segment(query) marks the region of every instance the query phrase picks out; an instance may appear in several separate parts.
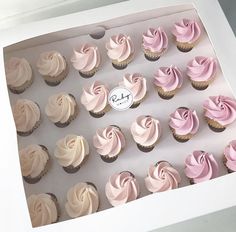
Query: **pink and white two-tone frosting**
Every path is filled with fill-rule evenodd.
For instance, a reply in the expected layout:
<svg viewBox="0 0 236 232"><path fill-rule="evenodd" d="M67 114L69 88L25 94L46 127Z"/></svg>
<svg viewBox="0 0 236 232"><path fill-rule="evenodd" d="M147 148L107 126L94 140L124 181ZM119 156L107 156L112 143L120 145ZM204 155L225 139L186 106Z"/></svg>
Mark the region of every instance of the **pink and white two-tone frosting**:
<svg viewBox="0 0 236 232"><path fill-rule="evenodd" d="M72 64L75 69L79 71L86 72L88 72L95 69L99 67L101 61L101 57L97 46L95 46L88 44L83 44L80 49L74 49L73 51L73 55L71 59Z"/></svg>
<svg viewBox="0 0 236 232"><path fill-rule="evenodd" d="M148 29L146 33L143 34L143 48L152 52L156 53L156 52L160 53L167 49L168 45L168 38L163 28L159 27L157 29L151 28Z"/></svg>
<svg viewBox="0 0 236 232"><path fill-rule="evenodd" d="M187 177L193 181L193 183L198 183L215 178L217 177L219 173L219 169L218 164L213 155L213 154L202 151L195 151L190 155L188 155L185 161L185 173Z"/></svg>
<svg viewBox="0 0 236 232"><path fill-rule="evenodd" d="M226 162L225 164L228 169L234 172L236 172L236 140L232 140L224 150L224 157L225 155Z"/></svg>
<svg viewBox="0 0 236 232"><path fill-rule="evenodd" d="M207 100L203 103L203 107L205 111L204 113L205 117L206 117L213 120L217 122L223 126L226 126L234 122L236 118L236 100L232 98L225 96L220 95L218 96L210 96L208 100Z"/></svg>
<svg viewBox="0 0 236 232"><path fill-rule="evenodd" d="M138 198L140 192L139 185L133 174L127 171L125 171L118 174L115 174L110 177L105 187L105 190L106 196L108 200L112 206L117 206L134 200Z"/></svg>
<svg viewBox="0 0 236 232"><path fill-rule="evenodd" d="M162 162L159 162L155 165L151 165L148 172L148 176L145 179L145 183L146 187L149 191L153 193L156 192L161 192L169 190L178 188L180 181L181 183L181 179L180 175L176 169L172 167L169 163L165 161L160 161Z"/></svg>
<svg viewBox="0 0 236 232"><path fill-rule="evenodd" d="M181 135L185 135L192 134L192 135L196 134L199 128L199 120L196 111L184 107L180 107L170 115L170 119L169 124L170 128L174 130L175 134Z"/></svg>
<svg viewBox="0 0 236 232"><path fill-rule="evenodd" d="M192 80L197 82L208 81L214 78L216 74L217 70L217 61L215 58L211 57L208 57L198 56L189 62L187 68L186 73L190 78Z"/></svg>
<svg viewBox="0 0 236 232"><path fill-rule="evenodd" d="M160 67L154 75L154 85L155 85L162 88L165 91L172 91L176 89L181 87L183 83L183 76L181 72L177 66L172 65L169 67Z"/></svg>
<svg viewBox="0 0 236 232"><path fill-rule="evenodd" d="M193 43L197 41L200 37L201 33L201 29L199 25L195 20L184 19L179 22L175 23L172 33L174 35L176 39L176 41L183 43Z"/></svg>

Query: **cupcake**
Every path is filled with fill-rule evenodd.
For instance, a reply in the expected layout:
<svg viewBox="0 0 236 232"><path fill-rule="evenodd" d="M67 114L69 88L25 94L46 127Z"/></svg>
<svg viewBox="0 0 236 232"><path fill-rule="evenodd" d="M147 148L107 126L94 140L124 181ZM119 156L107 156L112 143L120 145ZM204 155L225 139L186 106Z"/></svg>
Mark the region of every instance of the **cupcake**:
<svg viewBox="0 0 236 232"><path fill-rule="evenodd" d="M99 66L101 62L101 57L97 46L95 46L88 44L83 44L80 49L76 50L77 49L74 49L72 58L71 59L72 64L75 69L79 71L80 75L85 78L89 78L93 76L98 70Z"/></svg>
<svg viewBox="0 0 236 232"><path fill-rule="evenodd" d="M55 51L48 51L50 52L45 52L41 53L37 63L38 72L41 74L45 81L49 86L56 86L60 84L66 77L68 75L69 69L69 68L65 59L59 52Z"/></svg>
<svg viewBox="0 0 236 232"><path fill-rule="evenodd" d="M146 59L150 61L155 61L159 59L163 54L166 50L168 46L168 38L166 34L162 28L160 27L156 28L158 29L150 28L147 31L147 32L143 34L143 44L142 42L143 50L144 54Z"/></svg>
<svg viewBox="0 0 236 232"><path fill-rule="evenodd" d="M59 207L57 199L55 195L51 193L43 193L41 194L34 194L29 197L28 196L27 202L30 216L32 225L33 227L37 227L51 224L57 222L58 222L59 216Z"/></svg>
<svg viewBox="0 0 236 232"><path fill-rule="evenodd" d="M37 183L47 172L49 168L50 160L48 151L46 147L42 145L32 144L20 150L19 153L21 168L23 178L27 183L32 184Z"/></svg>
<svg viewBox="0 0 236 232"><path fill-rule="evenodd" d="M114 162L118 157L118 156L124 148L126 143L125 138L121 130L118 126L112 125L109 126L105 128L102 128L97 130L95 135L93 138L93 144L96 149L97 153L100 154L101 159L106 162L109 163Z"/></svg>
<svg viewBox="0 0 236 232"><path fill-rule="evenodd" d="M26 99L18 99L12 109L16 128L17 132L18 135L23 136L27 136L33 133L34 130L38 128L41 122L41 115L39 106L34 102L30 100Z"/></svg>
<svg viewBox="0 0 236 232"><path fill-rule="evenodd" d="M78 114L79 109L74 96L72 94L68 94L64 92L60 92L60 93L50 96L48 100L47 104L45 108L45 112L49 119L58 127L62 128L67 126L75 119Z"/></svg>
<svg viewBox="0 0 236 232"><path fill-rule="evenodd" d="M173 134L173 137L179 142L186 142L192 138L197 132L199 128L199 120L196 111L194 110L189 109L185 107L179 107L176 111L171 114L170 117L169 126Z"/></svg>
<svg viewBox="0 0 236 232"><path fill-rule="evenodd" d="M181 71L175 66L171 65L170 67L160 67L154 75L154 84L157 90L159 96L164 99L171 99L181 87L183 83L183 77Z"/></svg>
<svg viewBox="0 0 236 232"><path fill-rule="evenodd" d="M71 134L67 135L63 138L58 141L57 140L56 147L54 153L55 156L58 162L63 168L67 173L73 173L77 172L87 159L89 154L89 146L87 141L83 136L79 136Z"/></svg>
<svg viewBox="0 0 236 232"><path fill-rule="evenodd" d="M190 80L193 87L198 90L205 90L214 79L216 74L217 66L217 60L211 57L206 57L198 56L188 63L188 64L186 73Z"/></svg>
<svg viewBox="0 0 236 232"><path fill-rule="evenodd" d="M159 139L161 135L161 129L160 122L156 119L150 116L146 116L142 115L143 116L140 116L132 123L131 128L131 133L133 138L136 143L139 150L144 152L148 152L152 151L159 140Z"/></svg>
<svg viewBox="0 0 236 232"><path fill-rule="evenodd" d="M182 52L187 52L191 51L194 46L196 45L200 38L201 33L201 29L199 25L196 21L187 19L183 19L183 20L177 23L175 23L172 33L176 42L177 48Z"/></svg>
<svg viewBox="0 0 236 232"><path fill-rule="evenodd" d="M91 214L97 212L99 207L99 198L97 190L95 186L91 183L79 183L70 188L67 194L67 203L66 201L65 208L67 213L71 218L75 218Z"/></svg>
<svg viewBox="0 0 236 232"><path fill-rule="evenodd" d="M134 46L132 41L130 37L122 34L118 34L120 35L112 36L110 39L108 43L106 43L107 54L108 56L112 61L112 63L113 67L119 70L126 68L128 64L132 61L134 53Z"/></svg>
<svg viewBox="0 0 236 232"><path fill-rule="evenodd" d="M208 124L209 128L215 132L221 132L225 130L227 126L234 122L236 118L236 100L226 96L218 95L220 96L212 96L207 100L203 103L204 113L205 118Z"/></svg>
<svg viewBox="0 0 236 232"><path fill-rule="evenodd" d="M226 147L225 146L223 157L223 162L227 169L229 173L236 172L236 140L231 141Z"/></svg>
<svg viewBox="0 0 236 232"><path fill-rule="evenodd" d="M135 177L132 173L127 171L123 171L123 172L115 174L111 176L106 184L105 189L105 193L107 198L111 205L115 207L116 206L121 205L126 203L137 199L140 193L140 188L138 183Z"/></svg>
<svg viewBox="0 0 236 232"><path fill-rule="evenodd" d="M219 168L217 163L213 155L213 154L208 153L203 151L195 151L190 155L188 155L185 161L185 175L190 179L190 183L193 184L199 183L208 180L218 177L219 172Z"/></svg>
<svg viewBox="0 0 236 232"><path fill-rule="evenodd" d="M180 175L177 170L170 165L167 161L160 161L155 165L151 165L149 169L147 177L145 179L145 185L148 191L152 193L165 191L178 188L181 181L181 179Z"/></svg>
<svg viewBox="0 0 236 232"><path fill-rule="evenodd" d="M29 87L30 87L33 82L33 73L30 64L25 58L11 57L6 64L5 68L6 72L6 79L9 90L13 93L18 94L22 93Z"/></svg>
<svg viewBox="0 0 236 232"><path fill-rule="evenodd" d="M110 109L110 107L108 103L108 97L109 91L107 87L105 85L98 81L94 81L90 86L83 88L83 91L81 97L81 102L92 117L97 118L99 118L105 115L105 113L109 111Z"/></svg>
<svg viewBox="0 0 236 232"><path fill-rule="evenodd" d="M124 86L125 87L131 91L133 96L133 103L130 108L134 108L138 107L143 100L146 95L147 90L146 79L142 75L138 73L133 73L135 74L125 74L123 78L123 80L120 84L120 86Z"/></svg>

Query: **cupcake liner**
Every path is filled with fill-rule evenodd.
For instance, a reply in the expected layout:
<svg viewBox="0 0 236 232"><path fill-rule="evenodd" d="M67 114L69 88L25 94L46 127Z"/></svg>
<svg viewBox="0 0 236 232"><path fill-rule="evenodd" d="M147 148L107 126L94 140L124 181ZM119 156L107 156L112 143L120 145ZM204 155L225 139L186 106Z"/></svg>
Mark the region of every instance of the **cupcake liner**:
<svg viewBox="0 0 236 232"><path fill-rule="evenodd" d="M111 163L115 161L118 157L118 155L110 157L109 155L104 156L100 155L101 159L105 162L107 163Z"/></svg>
<svg viewBox="0 0 236 232"><path fill-rule="evenodd" d="M153 52L147 49L145 49L143 48L144 55L147 60L152 61L156 61L165 53L166 49L161 50L163 51L157 52Z"/></svg>
<svg viewBox="0 0 236 232"><path fill-rule="evenodd" d="M128 65L133 59L133 54L131 54L126 60L119 62L116 60L112 60L112 63L113 67L119 70L125 69Z"/></svg>
<svg viewBox="0 0 236 232"><path fill-rule="evenodd" d="M216 121L207 117L205 117L206 120L210 129L215 132L222 132L227 128Z"/></svg>
<svg viewBox="0 0 236 232"><path fill-rule="evenodd" d="M108 111L109 113L110 108L111 109L110 105L107 105L102 111L98 112L89 111L89 113L92 117L96 118L100 118L104 116Z"/></svg>
<svg viewBox="0 0 236 232"><path fill-rule="evenodd" d="M17 133L19 136L23 136L23 137L31 135L34 131L36 129L40 126L41 122L41 116L39 120L40 121L37 121L34 127L30 130L25 132L19 131L17 131Z"/></svg>
<svg viewBox="0 0 236 232"><path fill-rule="evenodd" d="M161 87L157 86L156 88L159 96L163 99L168 100L172 98L173 98L176 93L178 89L177 89L170 91L164 91Z"/></svg>
<svg viewBox="0 0 236 232"><path fill-rule="evenodd" d="M60 209L58 201L56 196L52 193L45 193L48 194L51 198L51 199L54 203L56 207L57 211L57 220L54 222L52 223L55 223L59 221L60 213Z"/></svg>
<svg viewBox="0 0 236 232"><path fill-rule="evenodd" d="M152 151L154 149L155 145L150 146L146 147L136 143L137 146L139 150L146 153Z"/></svg>
<svg viewBox="0 0 236 232"><path fill-rule="evenodd" d="M189 133L190 134L184 135L179 135L175 133L175 129L174 129L170 127L170 129L172 132L172 134L176 141L180 142L181 143L187 142L187 141L191 139L194 135ZM184 107L178 107L181 108L186 108Z"/></svg>
<svg viewBox="0 0 236 232"><path fill-rule="evenodd" d="M32 78L28 81L25 82L22 86L16 87L8 86L9 90L13 93L16 94L20 94L22 93L28 88L32 85L34 77L33 79L33 75Z"/></svg>
<svg viewBox="0 0 236 232"><path fill-rule="evenodd" d="M142 102L135 102L129 107L132 109L134 109L138 107L141 103Z"/></svg>
<svg viewBox="0 0 236 232"><path fill-rule="evenodd" d="M223 163L226 168L228 173L233 173L234 171L228 168L226 165L227 160L224 154L223 155L223 160L222 158L223 162Z"/></svg>
<svg viewBox="0 0 236 232"><path fill-rule="evenodd" d="M84 72L82 71L79 71L80 76L84 78L90 78L95 75L95 73L99 70L98 67L93 68L91 71Z"/></svg>
<svg viewBox="0 0 236 232"><path fill-rule="evenodd" d="M207 89L210 84L214 81L215 77L212 77L210 80L206 81L197 81L191 80L191 77L189 77L192 85L194 89L195 88L197 90L203 90Z"/></svg>

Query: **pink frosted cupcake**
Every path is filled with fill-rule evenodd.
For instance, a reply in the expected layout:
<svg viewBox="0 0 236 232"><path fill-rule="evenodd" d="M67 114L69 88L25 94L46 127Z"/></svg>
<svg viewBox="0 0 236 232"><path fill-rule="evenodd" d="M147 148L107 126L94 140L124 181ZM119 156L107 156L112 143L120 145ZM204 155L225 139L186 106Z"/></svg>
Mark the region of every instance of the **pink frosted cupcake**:
<svg viewBox="0 0 236 232"><path fill-rule="evenodd" d="M213 155L209 153L202 151L194 151L191 155L187 156L186 160L185 161L185 172L186 176L190 179L190 183L193 184L199 183L208 180L218 177L219 172L219 168L217 163Z"/></svg>
<svg viewBox="0 0 236 232"><path fill-rule="evenodd" d="M135 74L126 74L124 75L123 80L120 84L120 85L125 87L131 91L133 96L133 103L130 108L134 108L138 107L143 100L146 95L147 90L146 79L142 75L138 73L133 73Z"/></svg>
<svg viewBox="0 0 236 232"><path fill-rule="evenodd" d="M161 129L160 122L156 119L150 116L146 116L142 115L143 116L140 116L132 123L131 128L131 133L135 142L136 142L138 149L144 152L148 152L152 151L159 140L161 135Z"/></svg>
<svg viewBox="0 0 236 232"><path fill-rule="evenodd" d="M125 138L121 130L118 126L112 125L105 128L97 129L96 134L93 138L93 144L101 158L104 162L110 163L115 161L118 157L118 156L124 148L126 143Z"/></svg>
<svg viewBox="0 0 236 232"><path fill-rule="evenodd" d="M148 172L148 176L145 179L145 185L149 192L153 193L157 192L161 192L169 190L178 188L180 181L181 183L181 179L180 175L177 170L172 167L167 161L160 161L155 165L151 165Z"/></svg>
<svg viewBox="0 0 236 232"><path fill-rule="evenodd" d="M199 128L199 120L196 111L194 110L189 109L185 107L180 107L174 112L170 115L170 117L169 126L173 134L173 137L179 142L186 142L192 138L197 132Z"/></svg>
<svg viewBox="0 0 236 232"><path fill-rule="evenodd" d="M112 36L110 39L108 43L106 43L107 54L110 59L112 60L112 64L114 68L118 69L118 70L126 68L128 64L132 61L134 53L134 46L132 41L130 37L126 35L122 34L118 34L120 35Z"/></svg>
<svg viewBox="0 0 236 232"><path fill-rule="evenodd" d="M193 60L189 62L187 68L186 73L190 79L192 85L195 89L200 90L205 90L214 79L216 74L217 68L217 60L211 57L206 57L198 56L193 59Z"/></svg>
<svg viewBox="0 0 236 232"><path fill-rule="evenodd" d="M105 187L105 193L108 200L112 206L118 206L137 199L140 193L140 190L139 185L135 177L131 172L125 171L120 173L114 174L110 177Z"/></svg>
<svg viewBox="0 0 236 232"><path fill-rule="evenodd" d="M105 113L109 111L110 109L110 107L108 103L108 97L109 91L107 87L105 85L98 81L96 81L92 83L92 85L83 88L83 91L81 97L81 102L92 117L99 118L105 115Z"/></svg>
<svg viewBox="0 0 236 232"><path fill-rule="evenodd" d="M226 96L218 95L220 96L212 96L207 100L203 103L204 113L204 115L209 127L215 132L221 132L225 130L227 126L234 122L236 118L236 100Z"/></svg>
<svg viewBox="0 0 236 232"><path fill-rule="evenodd" d="M225 147L224 151L223 162L227 169L229 173L236 172L236 140L234 140L230 142L227 147Z"/></svg>
<svg viewBox="0 0 236 232"><path fill-rule="evenodd" d="M183 20L177 23L175 23L172 33L174 36L176 43L178 49L183 52L188 52L192 50L192 49L198 41L200 37L201 33L201 29L199 25L196 21L187 19L183 19Z"/></svg>
<svg viewBox="0 0 236 232"><path fill-rule="evenodd" d="M181 87L183 83L183 77L181 71L175 66L171 65L170 67L162 67L159 69L157 71L154 75L154 84L157 89L158 93L159 96L164 99L171 99Z"/></svg>
<svg viewBox="0 0 236 232"><path fill-rule="evenodd" d="M71 59L72 64L75 69L79 71L80 75L85 78L89 78L93 76L98 70L99 66L101 62L101 57L97 46L95 46L88 44L84 44L79 50L74 49L72 58Z"/></svg>
<svg viewBox="0 0 236 232"><path fill-rule="evenodd" d="M144 54L146 59L150 61L154 61L158 60L161 56L166 50L168 46L168 38L166 34L162 28L160 27L156 28L158 29L150 28L148 29L146 33L143 34L143 45L142 43Z"/></svg>

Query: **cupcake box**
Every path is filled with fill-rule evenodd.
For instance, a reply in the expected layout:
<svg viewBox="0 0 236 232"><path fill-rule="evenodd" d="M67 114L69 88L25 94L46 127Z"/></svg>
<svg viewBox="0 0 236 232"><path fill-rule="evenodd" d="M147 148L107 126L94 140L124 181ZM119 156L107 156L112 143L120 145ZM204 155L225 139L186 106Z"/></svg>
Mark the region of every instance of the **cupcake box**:
<svg viewBox="0 0 236 232"><path fill-rule="evenodd" d="M236 91L234 63L236 45L234 36L216 0L168 0L147 0L146 2L134 0L74 14L21 26L1 33L1 69L0 88L2 120L1 127L2 167L0 171L2 183L1 194L4 213L4 225L8 231L45 231L49 232L71 230L97 231L98 226L100 231L126 231L131 228L135 231L148 231L230 207L236 205L234 184L236 179L236 173L228 174L222 159L225 147L236 138L236 123L233 123L220 133L212 132L204 119L203 103L211 96L223 95L234 98ZM146 79L147 93L138 107L119 111L112 108L99 118L92 117L81 102L82 87L89 86L95 81L103 82L109 90L119 86L125 75L139 73ZM75 174L70 174L64 171L54 156L57 141L69 134L81 135L87 140L89 147L89 157ZM36 184L28 184L22 178L18 150L32 144L40 144L47 147L51 164L46 174ZM67 191L80 182L87 182L95 184L99 197L98 212L71 220L66 211ZM139 184L140 191L138 199L121 206L112 208L105 195L105 186L112 174L127 171L133 172ZM32 228L26 200L31 194L51 193L56 195L60 209L59 222L47 226ZM184 160L195 150L202 150L214 154L219 166L219 178L192 185L184 173ZM152 194L144 187L149 166L163 160L167 161L180 173L181 181L178 189ZM45 110L49 97L63 91L74 96L78 105L78 116L64 128L56 127L46 115ZM116 160L111 163L104 162L93 145L93 138L97 130L111 125L119 127L125 138L125 145ZM17 136L11 108L18 99L29 99L38 104L41 114L41 124L28 137ZM34 76L33 84L19 95L8 91L5 76L4 64L10 57L23 57L30 63ZM37 69L37 61L41 53L47 51L59 51L67 61L69 72L66 78L57 86L47 86ZM187 64L197 56L215 57L219 65L215 79L205 91L199 91L193 88L186 74ZM151 152L143 152L138 149L130 131L131 124L141 115L152 116L161 123L161 135ZM199 129L187 143L180 143L175 140L168 125L171 113L181 106L196 110L199 120ZM202 31L198 44L188 53L182 53L176 47L171 32L174 24L184 18L197 21ZM78 71L74 69L71 60L73 49L79 49L85 42L98 47L101 57L99 68L91 78L82 78ZM122 70L115 69L107 54L106 45L110 37L121 33L131 37L134 47L133 60ZM183 73L183 83L174 97L168 100L160 98L153 83L155 72L162 67L169 67L176 65ZM167 51L156 61L148 61L144 56L142 48L142 35L149 28L157 28L161 26L165 31L169 41ZM105 35L99 39L93 39L90 35L98 29L106 28ZM227 37L227 42L222 39Z"/></svg>

